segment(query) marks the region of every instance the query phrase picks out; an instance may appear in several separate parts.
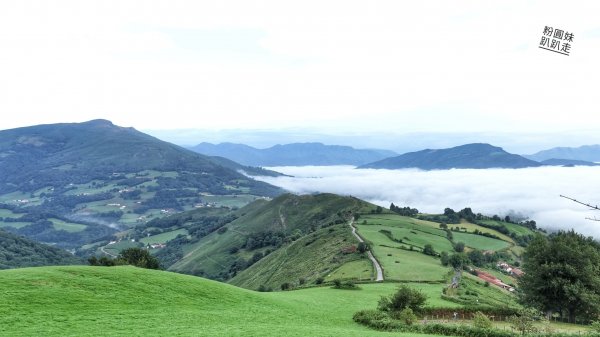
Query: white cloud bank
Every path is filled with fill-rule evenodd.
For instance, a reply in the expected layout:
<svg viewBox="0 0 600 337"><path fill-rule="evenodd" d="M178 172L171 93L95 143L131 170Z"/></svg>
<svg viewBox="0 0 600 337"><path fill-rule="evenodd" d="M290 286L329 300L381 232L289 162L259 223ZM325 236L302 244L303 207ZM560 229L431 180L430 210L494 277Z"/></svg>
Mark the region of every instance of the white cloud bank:
<svg viewBox="0 0 600 337"><path fill-rule="evenodd" d="M558 196L565 195L594 204L600 201L600 167L576 167L572 168L552 167L517 169L489 169L485 170L463 169L436 171L423 171L414 169L394 170L356 169L351 166L307 166L305 167L275 167L269 168L294 177L259 177L264 181L299 194L318 192L329 192L344 195L351 195L387 207L393 201L396 205L416 207L423 212L441 212L446 206L458 210L467 207L484 214L519 214L537 221L538 226L549 229L574 229L578 232L600 238L600 223L584 219L596 216L600 218L600 213Z"/></svg>

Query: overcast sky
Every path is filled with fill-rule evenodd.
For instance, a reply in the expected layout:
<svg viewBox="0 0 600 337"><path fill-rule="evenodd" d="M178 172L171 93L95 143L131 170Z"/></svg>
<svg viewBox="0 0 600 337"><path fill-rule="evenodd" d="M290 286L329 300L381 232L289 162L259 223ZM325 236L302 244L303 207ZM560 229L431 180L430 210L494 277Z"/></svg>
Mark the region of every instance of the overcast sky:
<svg viewBox="0 0 600 337"><path fill-rule="evenodd" d="M279 129L298 127L319 131L354 132L504 132L555 133L598 128L598 83L600 76L600 2L530 1L309 1L121 1L39 1L7 0L0 1L0 107L3 117L0 129L44 123L83 121L96 118L106 118L120 125L146 129ZM545 25L575 34L569 57L538 48Z"/></svg>

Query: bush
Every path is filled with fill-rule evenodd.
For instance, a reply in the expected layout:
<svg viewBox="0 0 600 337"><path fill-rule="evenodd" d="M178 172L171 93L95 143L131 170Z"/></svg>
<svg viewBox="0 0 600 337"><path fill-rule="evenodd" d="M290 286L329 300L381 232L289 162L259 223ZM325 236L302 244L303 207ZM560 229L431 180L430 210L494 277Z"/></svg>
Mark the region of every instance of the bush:
<svg viewBox="0 0 600 337"><path fill-rule="evenodd" d="M590 328L587 334L585 335L592 337L600 337L600 321L595 321L591 323Z"/></svg>
<svg viewBox="0 0 600 337"><path fill-rule="evenodd" d="M323 277L319 277L315 280L315 284L319 285L323 283L324 282L324 278Z"/></svg>
<svg viewBox="0 0 600 337"><path fill-rule="evenodd" d="M383 311L394 312L399 312L409 307L414 312L421 312L426 300L426 296L421 291L402 285L397 291L397 292L387 297L381 297L378 306L379 309Z"/></svg>
<svg viewBox="0 0 600 337"><path fill-rule="evenodd" d="M417 316L412 312L414 311L410 308L404 308L398 315L398 319L407 325L411 325L417 321Z"/></svg>
<svg viewBox="0 0 600 337"><path fill-rule="evenodd" d="M260 285L262 286L259 286L258 291L261 292L271 292L272 290L273 289L264 285Z"/></svg>
<svg viewBox="0 0 600 337"><path fill-rule="evenodd" d="M479 311L474 314L472 322L473 322L473 327L481 329L491 329L493 325L490 319L484 314L480 311Z"/></svg>
<svg viewBox="0 0 600 337"><path fill-rule="evenodd" d="M280 285L281 289L281 290L285 291L290 290L294 287L293 286L291 283L286 282Z"/></svg>
<svg viewBox="0 0 600 337"><path fill-rule="evenodd" d="M514 315L509 318L508 321L511 325L511 327L520 332L524 335L530 332L536 332L537 330L534 325L535 319L537 315L536 311L532 309L527 308L519 311L517 315Z"/></svg>
<svg viewBox="0 0 600 337"><path fill-rule="evenodd" d="M354 282L350 280L343 282L341 280L337 279L333 281L334 285L333 288L337 289L356 290L360 290L361 288L357 286Z"/></svg>
<svg viewBox="0 0 600 337"><path fill-rule="evenodd" d="M129 248L122 251L121 252L118 259L123 261L127 264L142 268L153 269L159 269L159 263L158 259L150 254L148 250L143 249L139 248Z"/></svg>
<svg viewBox="0 0 600 337"><path fill-rule="evenodd" d="M388 318L388 317L384 312L377 310L363 310L356 312L353 316L353 320L356 322L366 324L368 325L371 322Z"/></svg>

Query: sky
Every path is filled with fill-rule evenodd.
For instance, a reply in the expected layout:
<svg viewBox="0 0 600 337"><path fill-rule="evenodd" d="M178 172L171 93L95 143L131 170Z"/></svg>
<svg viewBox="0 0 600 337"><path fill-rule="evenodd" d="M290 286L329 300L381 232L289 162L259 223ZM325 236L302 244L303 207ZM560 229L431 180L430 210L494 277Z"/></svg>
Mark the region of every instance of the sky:
<svg viewBox="0 0 600 337"><path fill-rule="evenodd" d="M0 130L43 123L78 122L99 118L109 119L116 124L173 136L185 130L217 131L222 130L302 130L314 134L381 136L380 144L394 142L385 135L453 133L512 133L574 143L600 142L592 135L599 121L597 88L600 75L600 3L596 1L328 1L154 1L150 0L52 1L4 0L0 2L0 106L3 117ZM569 57L538 48L546 26L575 34ZM588 134L578 142L568 135Z"/></svg>
<svg viewBox="0 0 600 337"><path fill-rule="evenodd" d="M549 167L518 169L460 169L425 171L415 169L393 170L357 169L351 166L308 166L304 167L272 167L271 169L290 175L289 177L263 177L259 179L297 193L306 193L325 192L354 196L388 208L392 202L398 206L409 206L427 213L442 213L447 206L457 211L470 206L475 213L505 216L528 218L536 221L539 227L551 230L561 229L566 230L574 229L579 233L600 238L600 223L585 218L600 219L600 212L590 210L586 207L569 200L559 197L565 195L595 206L598 199L597 187L600 183L600 167Z"/></svg>

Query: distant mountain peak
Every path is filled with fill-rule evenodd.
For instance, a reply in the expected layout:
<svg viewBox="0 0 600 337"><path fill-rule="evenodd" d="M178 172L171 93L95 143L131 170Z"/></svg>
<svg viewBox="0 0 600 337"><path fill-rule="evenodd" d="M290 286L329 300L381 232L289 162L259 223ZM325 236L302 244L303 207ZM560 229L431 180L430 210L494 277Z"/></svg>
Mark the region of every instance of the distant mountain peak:
<svg viewBox="0 0 600 337"><path fill-rule="evenodd" d="M115 127L117 126L110 121L105 119L95 119L85 122L84 122L80 124L95 126L104 126Z"/></svg>
<svg viewBox="0 0 600 337"><path fill-rule="evenodd" d="M600 162L600 145L584 145L579 147L557 147L541 151L531 155L525 155L524 157L534 160L541 161L556 159L575 160L593 162Z"/></svg>
<svg viewBox="0 0 600 337"><path fill-rule="evenodd" d="M420 151L407 153L396 157L388 158L362 166L361 168L375 168L388 169L417 168L427 170L459 168L473 168L477 169L494 168L513 168L536 167L541 165L540 163L527 159L515 154L510 154L501 148L485 143L471 143L445 149L428 149Z"/></svg>

